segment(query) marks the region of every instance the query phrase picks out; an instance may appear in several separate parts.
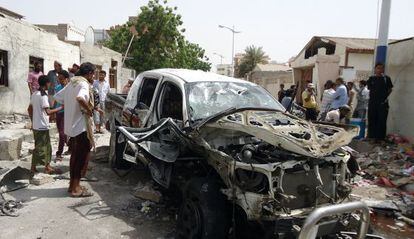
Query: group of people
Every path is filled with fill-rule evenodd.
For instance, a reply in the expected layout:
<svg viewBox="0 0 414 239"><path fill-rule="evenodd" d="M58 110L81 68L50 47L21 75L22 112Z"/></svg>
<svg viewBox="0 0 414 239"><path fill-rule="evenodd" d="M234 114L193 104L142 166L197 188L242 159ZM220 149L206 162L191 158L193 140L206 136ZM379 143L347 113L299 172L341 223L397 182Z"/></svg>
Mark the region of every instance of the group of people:
<svg viewBox="0 0 414 239"><path fill-rule="evenodd" d="M28 110L32 123L32 127L35 143L35 147L33 151L31 171L36 174L38 165L42 165L46 166L44 172L50 174L59 173L59 170L55 169L50 165L52 158L52 150L49 132L50 122L55 121L59 134L59 140L58 149L56 153L56 160L61 161L65 144L68 144L68 154L70 154L70 182L68 192L74 197L83 197L92 196L91 192L80 184L80 179L85 176L90 155L90 150L94 147L93 122L95 125L95 133L102 133L102 126L105 122L104 113L104 107L107 94L110 90L110 86L106 79L106 71L100 70L98 80L93 81L96 69L92 63L84 63L79 66L75 64L67 71L62 69L62 64L55 60L53 69L46 76L41 72L42 66L40 62L35 62L33 71L30 72L27 81L31 95L30 104Z"/></svg>
<svg viewBox="0 0 414 239"><path fill-rule="evenodd" d="M357 87L353 82L345 82L343 78L337 78L335 82L328 80L324 86L324 91L318 104L315 86L313 83L308 83L305 90L301 93L302 105L305 110L305 116L306 120L317 121L324 121L338 123L349 123L351 118L358 118L364 120L368 117L368 138L376 140L383 140L386 135L386 123L389 109L388 98L392 90L393 85L390 78L384 74L384 64L379 63L375 65L375 74L366 81L362 79ZM290 107L295 90L284 90L284 85L281 83L278 98L281 104L287 109Z"/></svg>

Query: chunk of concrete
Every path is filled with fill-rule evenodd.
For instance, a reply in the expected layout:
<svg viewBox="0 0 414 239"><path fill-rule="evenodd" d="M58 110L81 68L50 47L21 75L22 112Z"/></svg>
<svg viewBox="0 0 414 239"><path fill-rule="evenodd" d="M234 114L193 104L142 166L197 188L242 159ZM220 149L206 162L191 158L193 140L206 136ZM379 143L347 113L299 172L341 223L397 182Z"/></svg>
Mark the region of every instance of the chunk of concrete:
<svg viewBox="0 0 414 239"><path fill-rule="evenodd" d="M108 161L109 157L109 151L110 147L108 146L101 146L97 147L95 152L92 152L92 159L96 160L97 161Z"/></svg>
<svg viewBox="0 0 414 239"><path fill-rule="evenodd" d="M33 176L33 177L30 181L31 184L38 186L48 183L52 182L54 181L54 177L51 175L42 173L38 173Z"/></svg>
<svg viewBox="0 0 414 239"><path fill-rule="evenodd" d="M153 189L152 185L148 184L144 185L140 184L134 189L133 196L134 196L141 199L148 200L153 202L158 203L162 200L161 199L162 196L160 192L154 189Z"/></svg>
<svg viewBox="0 0 414 239"><path fill-rule="evenodd" d="M18 134L14 134L13 131L3 130L1 131L0 132L0 160L6 160L10 161L19 159L22 146L23 138L23 136Z"/></svg>

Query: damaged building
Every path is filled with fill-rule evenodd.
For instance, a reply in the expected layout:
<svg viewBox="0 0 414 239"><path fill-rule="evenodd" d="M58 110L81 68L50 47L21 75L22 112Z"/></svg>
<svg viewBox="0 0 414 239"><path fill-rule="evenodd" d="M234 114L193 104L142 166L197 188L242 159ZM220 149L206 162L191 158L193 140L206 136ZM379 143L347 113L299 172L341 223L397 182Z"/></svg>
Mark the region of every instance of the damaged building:
<svg viewBox="0 0 414 239"><path fill-rule="evenodd" d="M57 25L36 25L48 31L57 34L59 39L63 40L79 47L80 51L79 58L80 63L87 62L93 63L96 67L97 71L102 70L107 71L107 79L113 92L119 92L122 90L122 86L127 82L130 77L135 78L135 70L122 67L122 54L105 47L95 41L95 31L92 27L88 27L84 32L77 27L70 24L59 24ZM95 74L95 78L98 79L98 74Z"/></svg>
<svg viewBox="0 0 414 239"><path fill-rule="evenodd" d="M29 91L26 80L29 72L33 67L33 63L36 61L42 62L43 67L42 71L45 75L49 71L53 69L53 62L57 60L62 63L64 69L69 68L73 63L79 64L88 61L96 65L99 70L105 70L113 92L120 92L123 85L127 82L129 78L135 76L135 71L122 67L122 54L99 45L95 44L93 27L89 27L84 31L72 24L44 25L45 24L34 25L25 21L23 16L7 9L0 7L0 100L3 104L0 110L0 114L21 113L25 115L30 97Z"/></svg>
<svg viewBox="0 0 414 239"><path fill-rule="evenodd" d="M6 9L0 7L0 77L0 101L3 105L0 109L0 114L21 113L26 113L28 105L30 99L30 95L26 80L34 61L40 61L43 65L43 72L47 73L48 71L53 69L53 64L54 60L59 60L65 66L69 66L80 61L79 57L80 53L79 47L73 45L59 40L57 36L27 22L23 20L23 16Z"/></svg>
<svg viewBox="0 0 414 239"><path fill-rule="evenodd" d="M299 89L304 90L307 82L313 82L316 86L318 96L323 92L323 86L327 80L334 80L339 76L343 77L346 81L357 81L368 78L372 70L373 64L374 50L376 43L376 39L364 38L351 38L339 37L315 36L305 46L294 59L291 63L293 70L294 83L299 84ZM301 100L298 96L297 100L301 103Z"/></svg>

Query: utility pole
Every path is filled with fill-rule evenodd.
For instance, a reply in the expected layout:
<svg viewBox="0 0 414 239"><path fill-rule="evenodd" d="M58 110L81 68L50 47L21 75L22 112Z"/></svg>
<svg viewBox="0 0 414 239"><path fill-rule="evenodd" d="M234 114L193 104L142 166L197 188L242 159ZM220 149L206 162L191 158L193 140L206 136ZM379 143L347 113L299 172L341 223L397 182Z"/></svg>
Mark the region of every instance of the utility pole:
<svg viewBox="0 0 414 239"><path fill-rule="evenodd" d="M385 66L387 54L388 38L389 28L390 12L391 4L391 0L382 0L381 9L380 21L379 26L378 39L376 49L376 58L375 63L383 63Z"/></svg>
<svg viewBox="0 0 414 239"><path fill-rule="evenodd" d="M219 64L223 64L223 62L224 56L220 54L216 53L213 53L213 55L218 55L216 56L220 57L220 61L221 63Z"/></svg>
<svg viewBox="0 0 414 239"><path fill-rule="evenodd" d="M232 77L234 77L234 51L235 41L234 43L235 38L235 34L241 33L241 31L236 31L234 26L234 24L231 28L223 25L219 25L219 28L224 28L231 31L232 33L232 54L231 56L232 60L231 58L232 73Z"/></svg>

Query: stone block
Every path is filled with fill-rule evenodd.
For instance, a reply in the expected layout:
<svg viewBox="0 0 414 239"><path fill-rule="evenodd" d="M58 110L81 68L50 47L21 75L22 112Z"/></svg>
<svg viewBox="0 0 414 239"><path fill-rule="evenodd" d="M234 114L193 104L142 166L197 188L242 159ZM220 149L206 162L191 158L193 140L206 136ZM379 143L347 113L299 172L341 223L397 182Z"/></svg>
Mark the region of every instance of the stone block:
<svg viewBox="0 0 414 239"><path fill-rule="evenodd" d="M11 161L19 159L22 146L23 139L24 138L20 136L14 137L8 137L6 138L2 136L0 136L0 160L6 160Z"/></svg>

